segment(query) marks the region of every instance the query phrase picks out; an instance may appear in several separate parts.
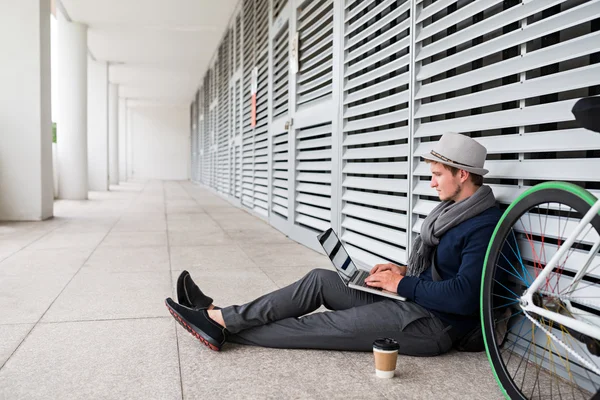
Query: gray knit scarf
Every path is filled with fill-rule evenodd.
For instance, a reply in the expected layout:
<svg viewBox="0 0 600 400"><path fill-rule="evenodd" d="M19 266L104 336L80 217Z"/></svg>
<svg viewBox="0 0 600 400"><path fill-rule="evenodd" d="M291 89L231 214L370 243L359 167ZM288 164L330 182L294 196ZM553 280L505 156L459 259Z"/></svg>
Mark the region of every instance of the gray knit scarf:
<svg viewBox="0 0 600 400"><path fill-rule="evenodd" d="M453 201L444 201L437 205L426 218L421 228L421 233L415 240L407 265L407 276L418 276L430 266L433 253L438 244L440 239L448 230L469 219L478 215L489 208L495 206L496 200L490 187L484 184L471 196L457 203Z"/></svg>

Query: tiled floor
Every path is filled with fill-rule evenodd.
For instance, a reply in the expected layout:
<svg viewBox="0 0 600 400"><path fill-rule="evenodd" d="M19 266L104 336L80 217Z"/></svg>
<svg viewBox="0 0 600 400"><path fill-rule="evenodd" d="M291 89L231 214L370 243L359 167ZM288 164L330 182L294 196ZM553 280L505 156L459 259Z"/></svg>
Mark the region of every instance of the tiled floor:
<svg viewBox="0 0 600 400"><path fill-rule="evenodd" d="M314 267L330 267L325 257L290 240L261 220L234 207L210 191L188 182L137 181L115 186L110 193L91 193L89 201L56 201L54 219L37 223L0 223L0 399L181 399L245 398L462 399L497 399L502 398L484 354L451 353L437 358L400 357L395 379L382 381L374 376L372 354L332 351L278 350L227 344L219 354L202 346L172 320L163 303L165 297L174 296L174 283L181 270L188 269L219 305L241 303L294 281Z"/></svg>

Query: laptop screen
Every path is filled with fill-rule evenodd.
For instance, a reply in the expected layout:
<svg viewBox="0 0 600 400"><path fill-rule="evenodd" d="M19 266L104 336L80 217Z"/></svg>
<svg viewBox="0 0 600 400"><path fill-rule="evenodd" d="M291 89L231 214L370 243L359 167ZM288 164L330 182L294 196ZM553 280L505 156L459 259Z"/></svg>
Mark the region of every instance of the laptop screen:
<svg viewBox="0 0 600 400"><path fill-rule="evenodd" d="M338 237L331 228L318 236L318 239L342 279L345 283L349 282L356 272L357 268L350 258Z"/></svg>

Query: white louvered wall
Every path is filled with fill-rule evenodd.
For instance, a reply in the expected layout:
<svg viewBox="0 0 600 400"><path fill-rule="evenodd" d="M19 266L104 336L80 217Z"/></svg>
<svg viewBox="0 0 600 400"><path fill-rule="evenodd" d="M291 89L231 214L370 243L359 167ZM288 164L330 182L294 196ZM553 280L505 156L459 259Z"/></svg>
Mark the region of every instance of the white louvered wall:
<svg viewBox="0 0 600 400"><path fill-rule="evenodd" d="M600 94L600 0L437 0L242 0L204 79L192 108L198 123L191 122L193 177L304 244L319 251L314 234L333 224L354 256L369 264L384 261L403 263L424 218L439 201L429 185L429 168L419 157L428 152L444 132L453 131L474 137L489 149L487 181L504 207L525 189L546 179L571 181L599 193L600 136L576 127L569 109L579 97ZM257 126L251 127L251 77L253 68L258 68ZM298 37L297 74L290 73L293 37Z"/></svg>
<svg viewBox="0 0 600 400"><path fill-rule="evenodd" d="M299 72L297 76L297 105L308 104L322 97L332 95L332 67L333 59L332 55L333 45L333 0L307 0L297 10L297 31L299 35Z"/></svg>

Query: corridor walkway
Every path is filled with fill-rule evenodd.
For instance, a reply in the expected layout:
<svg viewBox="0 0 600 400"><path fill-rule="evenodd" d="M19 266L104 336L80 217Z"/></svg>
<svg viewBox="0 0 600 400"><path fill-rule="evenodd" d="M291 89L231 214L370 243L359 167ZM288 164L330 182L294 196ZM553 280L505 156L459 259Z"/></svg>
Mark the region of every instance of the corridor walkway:
<svg viewBox="0 0 600 400"><path fill-rule="evenodd" d="M227 344L221 353L211 352L174 322L164 305L164 297L175 296L174 284L179 273L186 268L218 305L244 302L296 280L315 267L331 268L327 258L290 240L258 218L236 208L208 190L188 182L136 181L113 187L110 193L91 192L89 201L56 201L54 219L37 223L0 223L0 399L259 399L263 398L426 399L497 399L502 398L484 354L453 353L436 358L399 357L396 379L380 380L373 375L372 354L331 351L278 350Z"/></svg>

